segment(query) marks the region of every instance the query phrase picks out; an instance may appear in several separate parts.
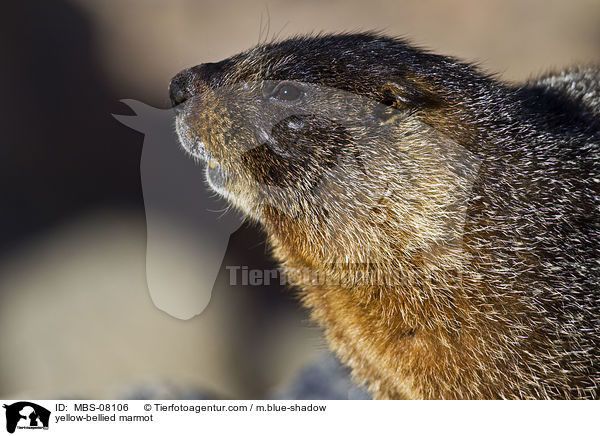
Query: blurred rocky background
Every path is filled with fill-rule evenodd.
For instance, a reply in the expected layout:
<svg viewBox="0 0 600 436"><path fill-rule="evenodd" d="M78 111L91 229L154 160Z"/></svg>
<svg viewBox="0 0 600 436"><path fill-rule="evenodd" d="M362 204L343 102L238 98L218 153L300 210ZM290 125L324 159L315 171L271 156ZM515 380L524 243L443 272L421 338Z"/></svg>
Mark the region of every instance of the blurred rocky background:
<svg viewBox="0 0 600 436"><path fill-rule="evenodd" d="M144 136L118 123L110 114L129 112L119 99L136 99L163 109L168 106L167 86L171 77L182 68L227 57L263 39L316 31L380 30L390 35L406 36L420 46L475 62L504 80L515 81L574 63L600 62L600 0L506 0L500 1L454 0L295 1L95 0L16 1L5 5L0 20L1 77L4 100L1 116L0 177L0 398L51 398L198 397L204 395L226 398L261 398L283 392L326 349L318 329L311 325L290 291L276 286L230 286L227 265L244 265L260 269L273 267L261 231L247 224L233 234L208 307L202 314L188 321L178 320L157 309L150 299L145 278L146 224L140 181L140 158ZM186 247L176 245L186 234L173 236L173 258L186 257ZM326 358L311 382L336 365ZM168 279L177 287L177 276Z"/></svg>

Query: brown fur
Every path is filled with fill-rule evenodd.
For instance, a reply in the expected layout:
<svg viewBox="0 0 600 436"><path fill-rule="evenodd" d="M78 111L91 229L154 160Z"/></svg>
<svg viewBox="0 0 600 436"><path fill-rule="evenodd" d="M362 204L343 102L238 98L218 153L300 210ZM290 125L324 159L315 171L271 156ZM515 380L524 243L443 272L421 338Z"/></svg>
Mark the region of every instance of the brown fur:
<svg viewBox="0 0 600 436"><path fill-rule="evenodd" d="M217 166L206 171L211 186L266 229L273 252L295 284L313 319L323 327L328 341L359 382L367 383L376 398L472 399L481 398L597 398L600 383L599 314L600 252L599 126L600 74L597 70L568 72L517 88L508 87L455 60L422 52L400 41L373 35L326 35L261 46L217 64L206 64L180 73L170 85L174 105L181 104L176 128L187 151ZM301 107L273 96L282 81L296 81L304 93ZM578 92L568 84L582 83Z"/></svg>

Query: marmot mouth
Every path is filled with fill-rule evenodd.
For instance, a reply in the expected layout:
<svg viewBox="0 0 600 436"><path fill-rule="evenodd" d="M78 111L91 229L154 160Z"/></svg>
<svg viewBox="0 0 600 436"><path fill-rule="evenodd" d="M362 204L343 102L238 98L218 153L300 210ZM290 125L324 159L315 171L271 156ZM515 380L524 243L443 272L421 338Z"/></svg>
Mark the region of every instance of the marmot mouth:
<svg viewBox="0 0 600 436"><path fill-rule="evenodd" d="M226 176L221 166L217 163L213 161L207 161L206 172L206 179L211 188L217 193L226 197L230 194L226 188Z"/></svg>
<svg viewBox="0 0 600 436"><path fill-rule="evenodd" d="M201 158L206 164L207 168L211 170L218 171L220 172L224 170L223 169L219 163L207 154L205 153Z"/></svg>
<svg viewBox="0 0 600 436"><path fill-rule="evenodd" d="M212 169L220 166L216 160L207 152L205 144L203 141L196 141L192 147L188 151L189 154L198 159L204 162Z"/></svg>

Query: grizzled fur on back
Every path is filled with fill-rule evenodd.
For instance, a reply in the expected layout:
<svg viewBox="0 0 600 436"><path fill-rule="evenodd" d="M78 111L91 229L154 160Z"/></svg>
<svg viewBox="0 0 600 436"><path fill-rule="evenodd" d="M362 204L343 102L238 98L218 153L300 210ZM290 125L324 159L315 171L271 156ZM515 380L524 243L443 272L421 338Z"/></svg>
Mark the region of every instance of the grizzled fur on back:
<svg viewBox="0 0 600 436"><path fill-rule="evenodd" d="M171 98L178 111L177 128L184 149L207 162L207 182L239 209L265 226L274 254L295 283L314 320L322 326L332 348L378 398L600 398L600 68L576 68L542 77L519 86L504 84L455 59L428 53L399 40L372 34L344 34L301 37L262 45L215 64L205 64L180 72L171 83Z"/></svg>

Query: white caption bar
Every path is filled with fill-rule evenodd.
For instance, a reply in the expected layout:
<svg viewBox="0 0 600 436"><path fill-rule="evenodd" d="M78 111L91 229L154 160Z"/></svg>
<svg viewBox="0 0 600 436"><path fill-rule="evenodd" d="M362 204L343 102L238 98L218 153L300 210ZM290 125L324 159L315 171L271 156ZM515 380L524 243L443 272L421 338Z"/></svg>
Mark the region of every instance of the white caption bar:
<svg viewBox="0 0 600 436"><path fill-rule="evenodd" d="M140 432L146 435L189 434L299 435L314 435L341 434L346 435L389 434L482 435L531 434L559 435L597 431L597 422L600 410L600 402L534 401L495 401L483 402L451 401L446 402L380 401L182 401L173 400L93 401L15 400L0 400L4 407L0 414L0 434L31 435L129 435Z"/></svg>

